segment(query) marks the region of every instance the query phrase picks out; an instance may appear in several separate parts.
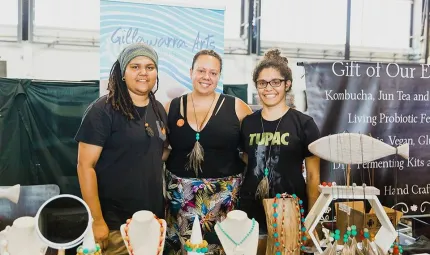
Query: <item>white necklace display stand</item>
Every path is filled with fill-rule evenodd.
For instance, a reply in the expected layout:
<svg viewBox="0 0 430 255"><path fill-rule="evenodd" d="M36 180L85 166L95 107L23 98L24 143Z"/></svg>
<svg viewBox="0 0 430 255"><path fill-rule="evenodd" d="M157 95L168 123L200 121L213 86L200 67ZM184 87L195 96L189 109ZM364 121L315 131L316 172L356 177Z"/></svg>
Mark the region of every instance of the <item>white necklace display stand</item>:
<svg viewBox="0 0 430 255"><path fill-rule="evenodd" d="M354 133L343 133L323 137L315 141L308 146L310 152L321 158L331 162L345 164L362 164L377 160L381 158L396 154L406 159L409 159L409 144L404 144L396 148L389 145L379 140L366 135ZM316 226L333 199L368 200L370 204L375 211L377 217L381 224L381 227L375 237L374 243L380 247L385 254L388 251L395 240L397 235L395 228L390 221L377 196L380 194L379 189L371 186L338 186L326 187L319 185L320 195L305 219L304 225L319 253L324 253L313 233Z"/></svg>
<svg viewBox="0 0 430 255"><path fill-rule="evenodd" d="M246 213L239 210L235 210L228 213L226 219L220 223L216 223L215 228L216 233L227 255L255 255L257 251L259 239L259 224L254 219L254 227L253 224L253 220L249 219Z"/></svg>
<svg viewBox="0 0 430 255"><path fill-rule="evenodd" d="M128 236L130 244L133 250L133 252L130 251L129 247L127 247L129 254L140 255L153 255L162 254L164 246L165 241L166 231L167 225L165 220L161 220L163 226L162 243L160 247L160 222L155 218L153 213L149 211L142 210L134 213L128 227ZM126 228L126 224L122 224L120 229L122 237L126 246L128 245L125 228ZM161 247L160 251L158 250Z"/></svg>
<svg viewBox="0 0 430 255"><path fill-rule="evenodd" d="M35 223L33 217L20 217L14 221L12 227L8 226L2 231L0 233L0 255L15 255L42 254L42 255L46 253L47 247L38 237L35 230ZM18 184L11 187L3 188L0 189L0 198L5 198L16 204L18 203L20 195L20 185Z"/></svg>
<svg viewBox="0 0 430 255"><path fill-rule="evenodd" d="M18 203L20 194L20 185L18 184L11 187L5 188L0 188L0 198L5 198L16 204Z"/></svg>
<svg viewBox="0 0 430 255"><path fill-rule="evenodd" d="M14 221L12 227L7 228L6 230L1 233L3 240L0 240L0 255L27 255L31 254L38 255L42 255L46 253L47 247L38 237L35 230L35 222L33 217L20 217Z"/></svg>

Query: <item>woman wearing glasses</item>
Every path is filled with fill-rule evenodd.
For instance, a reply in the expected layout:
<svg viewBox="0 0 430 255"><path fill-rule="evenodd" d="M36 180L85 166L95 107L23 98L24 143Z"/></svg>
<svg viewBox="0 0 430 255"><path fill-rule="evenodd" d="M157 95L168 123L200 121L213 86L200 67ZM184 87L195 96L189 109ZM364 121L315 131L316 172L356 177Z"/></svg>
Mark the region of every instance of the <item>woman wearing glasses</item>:
<svg viewBox="0 0 430 255"><path fill-rule="evenodd" d="M305 211L312 207L319 194L317 188L320 182L319 165L319 158L313 155L308 149L308 145L320 137L320 133L313 119L309 116L287 106L286 95L292 88L292 73L289 67L287 58L280 56L279 50L272 50L267 52L264 58L256 67L253 74L253 80L256 86L263 109L245 117L242 123L242 144L248 166L245 178L240 193L240 206L250 217L254 217L260 224L261 228L260 233L267 233L265 212L262 203L263 198L272 198L278 193L296 194L304 202L303 207ZM302 161L305 161L307 173L305 180L302 174Z"/></svg>

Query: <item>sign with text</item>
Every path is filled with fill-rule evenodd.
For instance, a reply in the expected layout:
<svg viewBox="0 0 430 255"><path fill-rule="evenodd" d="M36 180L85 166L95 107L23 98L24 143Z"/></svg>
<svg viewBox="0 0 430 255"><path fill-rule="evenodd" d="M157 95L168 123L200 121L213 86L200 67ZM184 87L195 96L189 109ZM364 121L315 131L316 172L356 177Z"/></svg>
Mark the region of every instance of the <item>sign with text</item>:
<svg viewBox="0 0 430 255"><path fill-rule="evenodd" d="M430 65L422 64L374 63L344 62L333 62L331 63L315 63L305 64L305 70L308 99L309 113L315 120L323 136L345 132L366 134L380 140L389 145L396 147L407 142L410 146L410 159L404 159L397 155L390 156L370 162L351 166L351 183L373 185L381 191L379 198L384 206L391 207L401 211L407 215L417 215L430 214ZM321 165L321 181L334 181L339 184L345 184L345 165L323 161Z"/></svg>
<svg viewBox="0 0 430 255"><path fill-rule="evenodd" d="M101 0L100 27L100 65L101 95L106 94L107 82L111 68L123 48L132 43L143 42L153 46L159 56L159 88L156 94L157 99L163 103L190 91L192 87L190 76L190 70L193 57L199 50L210 49L215 51L223 57L224 51L224 9L189 7L176 4L155 4L149 1L123 1ZM217 87L217 92L222 92L222 76Z"/></svg>

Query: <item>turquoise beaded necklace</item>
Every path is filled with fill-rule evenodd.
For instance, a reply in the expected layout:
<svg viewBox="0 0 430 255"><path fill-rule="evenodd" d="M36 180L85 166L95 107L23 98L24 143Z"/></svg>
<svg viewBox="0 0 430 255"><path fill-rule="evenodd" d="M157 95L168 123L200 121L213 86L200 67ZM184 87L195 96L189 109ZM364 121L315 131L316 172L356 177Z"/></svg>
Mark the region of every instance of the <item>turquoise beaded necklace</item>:
<svg viewBox="0 0 430 255"><path fill-rule="evenodd" d="M243 244L249 237L253 231L255 226L255 220L253 217L252 221L252 225L250 229L243 239L239 242L237 242L231 238L229 234L222 228L220 224L216 224L223 234L236 246L235 249L235 250L239 248L239 246Z"/></svg>
<svg viewBox="0 0 430 255"><path fill-rule="evenodd" d="M281 194L277 193L275 197L272 205L274 209L273 217L275 222L272 224L273 230L273 236L275 243L275 255L282 255L283 251L287 254L296 252L298 250L305 251L305 247L302 242L307 240L305 233L306 229L304 225L305 218L304 215L303 202L296 194L290 195L286 193ZM293 199L294 204L295 204L298 211L297 224L298 222L299 230L297 235L298 239L297 246L291 250L287 249L283 243L283 233L277 229L282 228L285 222L285 203L283 203L282 217L281 224L278 224L279 214L277 211L278 205L279 207L278 200L282 198L283 199L289 198Z"/></svg>

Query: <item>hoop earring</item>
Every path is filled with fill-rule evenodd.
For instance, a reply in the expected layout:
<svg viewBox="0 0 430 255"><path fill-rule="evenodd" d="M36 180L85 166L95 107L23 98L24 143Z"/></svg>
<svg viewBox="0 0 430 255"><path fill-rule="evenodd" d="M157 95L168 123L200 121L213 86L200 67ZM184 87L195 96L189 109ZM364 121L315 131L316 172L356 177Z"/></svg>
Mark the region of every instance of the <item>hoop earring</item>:
<svg viewBox="0 0 430 255"><path fill-rule="evenodd" d="M125 81L125 77L122 77L122 81Z"/></svg>

